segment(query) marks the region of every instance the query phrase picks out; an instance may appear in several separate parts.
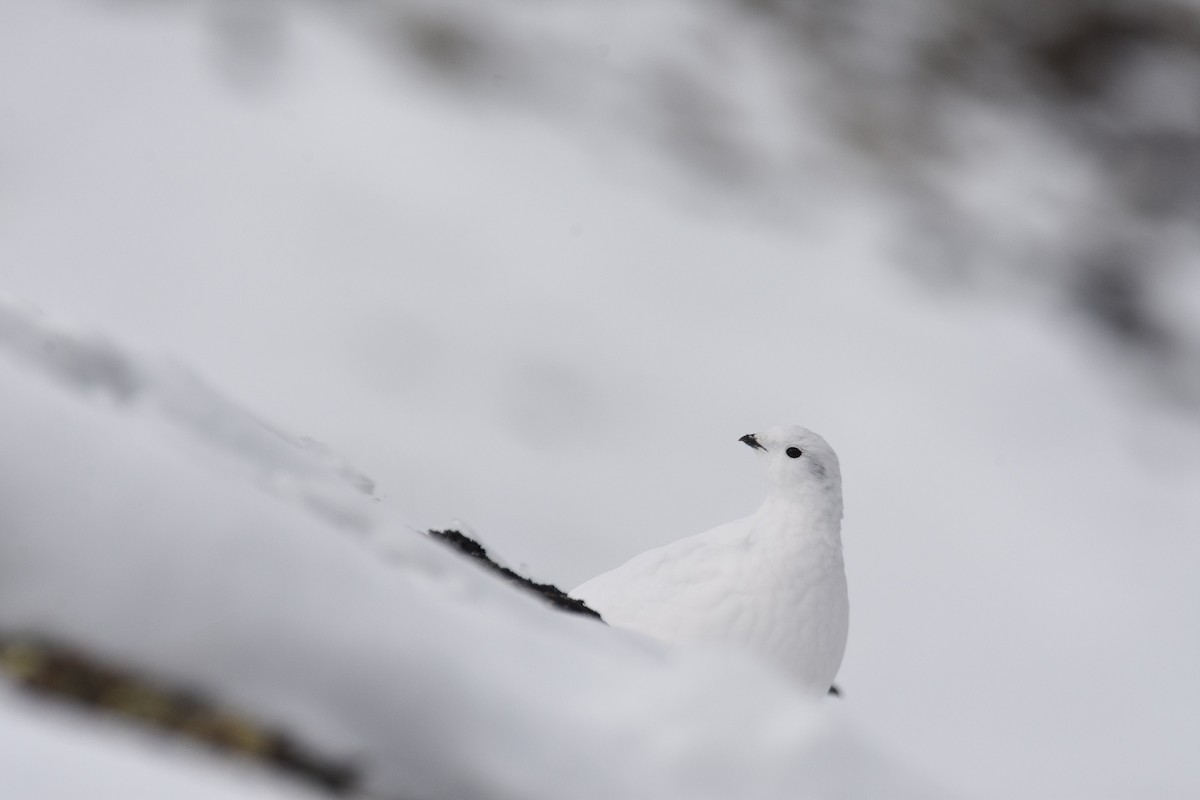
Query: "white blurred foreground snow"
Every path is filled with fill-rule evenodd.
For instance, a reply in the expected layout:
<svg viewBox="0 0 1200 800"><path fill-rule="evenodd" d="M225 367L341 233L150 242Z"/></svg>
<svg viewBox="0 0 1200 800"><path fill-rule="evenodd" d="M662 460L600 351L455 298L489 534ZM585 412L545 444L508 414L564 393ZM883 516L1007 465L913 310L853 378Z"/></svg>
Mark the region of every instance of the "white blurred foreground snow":
<svg viewBox="0 0 1200 800"><path fill-rule="evenodd" d="M811 703L762 667L716 654L675 651L542 606L394 520L387 510L295 442L270 431L193 379L104 342L51 326L34 313L0 305L0 608L0 629L49 637L173 683L194 687L360 769L364 788L376 796L427 798L822 798L931 797L934 793L866 746L833 704ZM0 693L0 759L21 756L21 769L4 766L5 794L15 787L25 799L83 792L94 781L130 798L154 786L206 786L218 797L238 797L238 786L216 768L89 720L69 728L63 710L26 701ZM85 730L106 741L88 756ZM79 781L64 791L64 768Z"/></svg>

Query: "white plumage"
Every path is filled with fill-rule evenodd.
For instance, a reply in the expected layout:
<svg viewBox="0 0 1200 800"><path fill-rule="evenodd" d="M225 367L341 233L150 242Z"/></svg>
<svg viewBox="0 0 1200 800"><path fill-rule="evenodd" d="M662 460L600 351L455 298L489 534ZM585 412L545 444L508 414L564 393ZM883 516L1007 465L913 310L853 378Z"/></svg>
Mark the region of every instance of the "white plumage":
<svg viewBox="0 0 1200 800"><path fill-rule="evenodd" d="M824 694L832 684L842 661L848 633L848 600L841 545L842 491L838 457L822 437L804 428L792 425L745 436L741 440L755 449L765 467L769 488L765 501L753 515L640 554L619 567L587 581L571 593L602 614L608 623L672 642L741 647L776 664L805 689Z"/></svg>

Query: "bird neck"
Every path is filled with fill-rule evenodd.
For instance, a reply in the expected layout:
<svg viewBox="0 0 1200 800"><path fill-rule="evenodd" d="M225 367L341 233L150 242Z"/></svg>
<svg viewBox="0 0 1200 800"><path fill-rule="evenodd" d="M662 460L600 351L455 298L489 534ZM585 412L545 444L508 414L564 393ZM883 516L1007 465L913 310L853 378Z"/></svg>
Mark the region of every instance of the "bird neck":
<svg viewBox="0 0 1200 800"><path fill-rule="evenodd" d="M760 518L773 520L779 524L780 530L790 537L798 531L805 540L824 543L840 548L840 530L843 510L840 492L820 491L802 491L776 489L769 494L756 513Z"/></svg>

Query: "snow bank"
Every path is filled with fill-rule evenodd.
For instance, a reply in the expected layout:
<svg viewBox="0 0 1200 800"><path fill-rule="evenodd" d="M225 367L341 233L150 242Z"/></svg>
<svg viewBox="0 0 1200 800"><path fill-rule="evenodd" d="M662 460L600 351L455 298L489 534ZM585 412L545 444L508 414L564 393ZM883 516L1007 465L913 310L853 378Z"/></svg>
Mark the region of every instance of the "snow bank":
<svg viewBox="0 0 1200 800"><path fill-rule="evenodd" d="M437 543L409 531L323 457L267 427L182 372L9 305L0 306L0 616L0 629L50 636L174 683L195 687L360 768L366 790L383 796L488 798L927 797L930 791L872 752L830 706L811 705L772 673L731 656L669 649L575 616L559 613L510 588Z"/></svg>

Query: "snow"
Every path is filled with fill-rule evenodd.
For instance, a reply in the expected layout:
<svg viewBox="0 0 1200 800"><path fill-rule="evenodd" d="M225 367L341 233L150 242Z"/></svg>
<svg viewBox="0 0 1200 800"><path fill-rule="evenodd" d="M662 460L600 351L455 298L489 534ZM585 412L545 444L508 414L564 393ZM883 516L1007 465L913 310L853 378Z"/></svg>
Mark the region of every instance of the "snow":
<svg viewBox="0 0 1200 800"><path fill-rule="evenodd" d="M639 2L636 18L605 4L573 4L554 20L583 62L605 46L614 71L593 95L554 72L581 118L607 121L583 136L547 112L514 110L484 88L456 94L417 70L387 62L311 12L288 16L278 71L258 89L225 83L202 4L120 5L50 1L0 5L0 285L17 296L153 353L169 353L278 428L324 441L374 479L377 501L259 430L253 454L166 410L166 391L138 389L148 408L122 415L39 385L24 359L6 367L5 410L36 413L43 394L140 478L226 492L322 541L332 525L367 539L380 513L420 529L466 519L491 551L538 579L570 586L649 548L748 512L761 491L732 437L776 420L801 420L835 440L845 466L845 546L854 615L840 683L850 727L906 768L975 798L1190 798L1200 794L1195 754L1200 743L1200 606L1197 602L1200 443L1195 424L1147 401L1142 386L1097 358L1083 360L1068 312L922 292L894 269L878 204L828 141L813 159L780 152L817 186L794 217L738 207L632 147L614 131L647 123L630 69L700 10ZM976 143L962 202L1031 235L1043 219L1014 201L1013 182L1069 198L1087 197L1093 185L1062 166L1062 143L1016 121L1001 150L1010 175L998 175ZM41 497L62 498L72 468L45 462ZM1180 277L1178 315L1198 307L1196 284ZM222 512L180 485L181 503ZM179 390L200 408L211 407L208 390ZM538 616L532 628L588 629ZM793 141L767 121L756 136ZM523 605L500 591L487 605ZM155 367L149 384L176 386Z"/></svg>
<svg viewBox="0 0 1200 800"><path fill-rule="evenodd" d="M0 565L0 631L33 631L207 693L361 769L366 790L382 796L523 798L552 797L789 797L802 790L817 796L858 796L883 783L900 796L925 796L927 789L891 767L826 710L794 693L783 679L754 664L718 654L671 652L588 620L556 612L500 582L431 540L393 523L385 510L332 475L319 478L276 455L293 447L283 438L262 438L233 457L222 441L198 436L142 401L92 396L75 378L87 356L72 360L73 372L53 371L49 380L8 356L11 338L0 336L0 421L6 446L0 460ZM361 513L316 513L305 500L311 487L329 484L339 505L364 507ZM112 351L54 333L77 354ZM154 374L154 366L125 353L124 360L140 374ZM38 329L37 319L24 315L24 330ZM231 462L248 462L249 475Z"/></svg>

